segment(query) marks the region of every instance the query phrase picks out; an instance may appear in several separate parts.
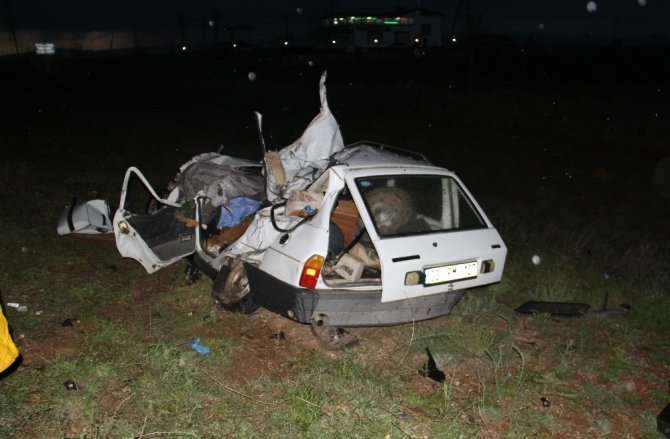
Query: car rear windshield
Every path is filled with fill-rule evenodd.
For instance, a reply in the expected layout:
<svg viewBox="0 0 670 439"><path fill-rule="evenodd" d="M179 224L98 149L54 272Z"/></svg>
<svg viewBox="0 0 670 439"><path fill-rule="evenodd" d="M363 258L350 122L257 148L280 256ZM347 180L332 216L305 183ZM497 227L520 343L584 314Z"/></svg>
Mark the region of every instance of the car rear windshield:
<svg viewBox="0 0 670 439"><path fill-rule="evenodd" d="M362 195L379 237L385 237L481 228L485 228L486 224L467 196L453 178L437 175L386 175L380 176L359 178L355 180L358 190Z"/></svg>

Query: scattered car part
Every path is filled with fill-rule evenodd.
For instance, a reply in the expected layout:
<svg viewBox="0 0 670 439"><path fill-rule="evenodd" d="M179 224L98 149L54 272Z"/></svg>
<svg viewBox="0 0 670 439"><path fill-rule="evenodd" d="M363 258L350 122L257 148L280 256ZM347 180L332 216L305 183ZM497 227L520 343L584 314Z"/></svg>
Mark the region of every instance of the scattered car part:
<svg viewBox="0 0 670 439"><path fill-rule="evenodd" d="M79 323L79 322L80 321L75 318L66 318L61 324L61 326L66 327L72 327Z"/></svg>
<svg viewBox="0 0 670 439"><path fill-rule="evenodd" d="M433 380L439 383L444 383L446 376L444 372L438 369L435 361L429 349L426 346L425 350L427 355L427 359L422 368L417 372L422 376Z"/></svg>
<svg viewBox="0 0 670 439"><path fill-rule="evenodd" d="M72 233L83 234L88 234L113 233L112 221L110 219L110 208L105 200L97 199L88 201L83 203L77 203L76 199L73 199L70 205L65 208L60 217L57 228L57 232L60 236Z"/></svg>
<svg viewBox="0 0 670 439"><path fill-rule="evenodd" d="M630 310L630 306L626 304L622 304L617 308L608 308L609 295L606 291L601 309L592 311L590 305L582 303L572 302L531 301L526 302L515 309L516 312L524 314L534 314L547 313L555 316L572 317L580 317L588 314L592 314L598 316L608 316L625 314Z"/></svg>
<svg viewBox="0 0 670 439"><path fill-rule="evenodd" d="M660 432L669 437L670 437L670 402L659 414L657 417L657 427Z"/></svg>
<svg viewBox="0 0 670 439"><path fill-rule="evenodd" d="M321 346L327 350L337 351L352 347L359 343L359 339L357 335L346 329L330 325L326 316L316 316L312 321L310 325L312 332Z"/></svg>
<svg viewBox="0 0 670 439"><path fill-rule="evenodd" d="M580 317L586 314L590 311L590 305L582 303L564 302L532 301L528 301L515 309L516 312L524 314L538 314L547 313L555 316L574 317Z"/></svg>
<svg viewBox="0 0 670 439"><path fill-rule="evenodd" d="M279 331L272 334L271 334L270 338L273 339L277 340L282 341L286 339L285 333L283 331Z"/></svg>
<svg viewBox="0 0 670 439"><path fill-rule="evenodd" d="M74 380L70 379L68 379L63 383L64 387L68 390L77 390L79 389L77 384Z"/></svg>
<svg viewBox="0 0 670 439"><path fill-rule="evenodd" d="M184 272L187 285L191 285L197 282L200 277L200 271L196 266L191 263L189 263L185 269Z"/></svg>

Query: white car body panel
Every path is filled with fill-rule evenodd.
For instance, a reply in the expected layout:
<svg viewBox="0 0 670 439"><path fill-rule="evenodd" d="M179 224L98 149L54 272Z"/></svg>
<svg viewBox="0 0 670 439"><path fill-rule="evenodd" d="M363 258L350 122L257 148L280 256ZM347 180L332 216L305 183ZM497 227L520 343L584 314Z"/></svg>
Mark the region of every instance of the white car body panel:
<svg viewBox="0 0 670 439"><path fill-rule="evenodd" d="M112 223L109 218L110 212L109 206L105 200L96 199L81 203L76 203L66 207L62 213L57 228L57 232L60 236L72 233L79 234L89 234L112 233Z"/></svg>
<svg viewBox="0 0 670 439"><path fill-rule="evenodd" d="M169 265L182 259L195 251L195 246L192 251L165 260L161 260L141 236L138 232L127 220L132 214L124 209L128 192L130 178L133 174L138 177L143 184L155 199L166 205L174 207L180 207L179 203L160 198L143 174L136 167L130 167L126 172L122 188L119 207L116 212L113 219L113 229L117 248L123 257L134 259L140 263L148 273L153 273ZM127 233L122 232L122 230L127 231Z"/></svg>
<svg viewBox="0 0 670 439"><path fill-rule="evenodd" d="M412 298L458 289L470 288L500 281L506 254L506 248L499 234L458 178L452 172L433 166L416 166L415 160L411 166L384 167L377 153L366 154L365 160L373 166L357 165L352 169L336 166L329 170L329 185L324 203L324 208L312 221L293 232L285 244L273 243L263 257L260 268L287 283L297 285L304 262L314 254L325 255L328 243L328 220L334 199L344 186L342 178L346 180L365 226L378 253L382 268L382 302L387 302ZM470 230L460 230L416 235L381 238L376 233L373 221L367 213L364 201L356 189L355 178L378 176L398 175L428 175L449 176L459 184L485 222L487 227ZM405 274L411 271L422 271L426 268L473 261L477 262L478 272L483 260L493 260L496 268L492 273L478 273L476 278L428 286L420 285L405 286ZM332 289L320 278L317 284L318 289ZM374 286L352 287L357 290L380 289Z"/></svg>
<svg viewBox="0 0 670 439"><path fill-rule="evenodd" d="M466 188L454 173L440 168L423 166L388 168L377 167L367 169L362 166L347 173L346 179L365 225L379 256L382 268L382 302L406 299L456 289L470 288L500 281L506 254L506 248L499 234ZM454 179L466 194L488 227L471 230L459 230L415 235L380 238L368 213L361 195L355 189L355 179L359 177L382 176L388 175L432 175L447 176ZM491 273L480 273L477 278L430 286L416 285L408 286L404 285L406 272L421 271L426 268L471 261L477 261L479 268L483 260L494 259L497 268Z"/></svg>

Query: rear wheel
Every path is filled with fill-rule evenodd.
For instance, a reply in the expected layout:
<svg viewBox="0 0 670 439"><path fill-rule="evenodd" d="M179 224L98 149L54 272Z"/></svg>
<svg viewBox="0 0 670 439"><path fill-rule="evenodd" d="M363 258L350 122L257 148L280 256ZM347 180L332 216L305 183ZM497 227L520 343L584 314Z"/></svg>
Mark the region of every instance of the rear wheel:
<svg viewBox="0 0 670 439"><path fill-rule="evenodd" d="M246 314L250 314L257 310L259 307L252 299L246 271L243 262L239 260L234 260L223 265L216 276L212 286L212 296L219 305L226 310Z"/></svg>

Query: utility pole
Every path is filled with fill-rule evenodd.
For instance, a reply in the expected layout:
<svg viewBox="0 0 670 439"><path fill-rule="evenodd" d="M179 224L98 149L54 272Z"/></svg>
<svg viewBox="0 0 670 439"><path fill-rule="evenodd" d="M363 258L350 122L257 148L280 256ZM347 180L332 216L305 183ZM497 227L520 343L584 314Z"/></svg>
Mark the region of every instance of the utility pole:
<svg viewBox="0 0 670 439"><path fill-rule="evenodd" d="M213 40L215 46L218 42L218 29L219 15L216 7L213 7L210 22L210 26L212 27L213 31Z"/></svg>
<svg viewBox="0 0 670 439"><path fill-rule="evenodd" d="M9 24L11 36L11 41L14 51L17 56L21 56L21 45L19 37L16 31L16 29L11 1L12 0L4 0L5 10Z"/></svg>
<svg viewBox="0 0 670 439"><path fill-rule="evenodd" d="M133 27L133 34L134 40L135 52L137 53L139 52L138 33L137 25L137 21L135 21Z"/></svg>
<svg viewBox="0 0 670 439"><path fill-rule="evenodd" d="M459 15L463 0L459 0L455 14L451 25L450 33L448 36L450 42L455 35L455 33L454 35L456 25Z"/></svg>
<svg viewBox="0 0 670 439"><path fill-rule="evenodd" d="M110 43L108 52L108 56L111 56L112 54L114 41L115 33L115 29L113 29L112 32L110 40Z"/></svg>
<svg viewBox="0 0 670 439"><path fill-rule="evenodd" d="M290 15L286 14L283 16L284 20L284 43L288 42L289 40L289 16Z"/></svg>
<svg viewBox="0 0 670 439"><path fill-rule="evenodd" d="M203 12L204 16L203 15L202 29L202 33L201 48L203 51L206 47L208 21L207 19L206 12Z"/></svg>
<svg viewBox="0 0 670 439"><path fill-rule="evenodd" d="M185 32L184 15L182 12L178 17L179 25L181 40L181 49L183 50L184 47L186 47L185 38Z"/></svg>

